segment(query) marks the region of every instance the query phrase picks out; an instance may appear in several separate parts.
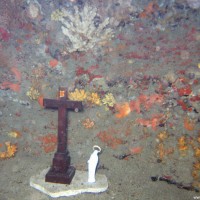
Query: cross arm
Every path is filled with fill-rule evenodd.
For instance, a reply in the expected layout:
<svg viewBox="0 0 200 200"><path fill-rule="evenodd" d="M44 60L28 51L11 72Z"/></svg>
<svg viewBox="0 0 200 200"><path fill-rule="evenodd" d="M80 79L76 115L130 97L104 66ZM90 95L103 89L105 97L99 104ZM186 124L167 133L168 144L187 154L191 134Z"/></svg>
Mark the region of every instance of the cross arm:
<svg viewBox="0 0 200 200"><path fill-rule="evenodd" d="M58 100L50 99L43 99L43 106L46 108L50 108L54 109L58 108Z"/></svg>
<svg viewBox="0 0 200 200"><path fill-rule="evenodd" d="M67 104L67 108L71 110L74 110L76 112L82 111L83 109L83 105L81 101L67 101L66 104Z"/></svg>
<svg viewBox="0 0 200 200"><path fill-rule="evenodd" d="M48 99L44 99L43 102L44 107L47 108L56 109L60 106L62 106L66 108L67 109L74 110L76 112L82 111L83 109L83 105L81 101L76 101L64 100L58 99L60 100Z"/></svg>

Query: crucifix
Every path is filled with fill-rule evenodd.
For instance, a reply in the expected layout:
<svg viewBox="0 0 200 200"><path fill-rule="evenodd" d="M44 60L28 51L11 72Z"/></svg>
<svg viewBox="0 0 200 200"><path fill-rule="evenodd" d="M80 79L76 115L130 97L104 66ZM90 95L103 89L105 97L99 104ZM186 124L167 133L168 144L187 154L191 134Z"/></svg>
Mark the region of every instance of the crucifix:
<svg viewBox="0 0 200 200"><path fill-rule="evenodd" d="M70 165L70 159L69 152L67 148L67 116L68 110L73 110L76 112L81 111L83 110L83 106L81 101L74 101L68 100L68 95L67 88L61 87L59 87L59 95L58 99L45 99L43 100L43 104L45 108L58 109L58 133L57 140L58 138L57 150L54 156L51 168L48 172L45 177L45 181L48 182L67 184L70 184L75 174L75 169L74 167Z"/></svg>

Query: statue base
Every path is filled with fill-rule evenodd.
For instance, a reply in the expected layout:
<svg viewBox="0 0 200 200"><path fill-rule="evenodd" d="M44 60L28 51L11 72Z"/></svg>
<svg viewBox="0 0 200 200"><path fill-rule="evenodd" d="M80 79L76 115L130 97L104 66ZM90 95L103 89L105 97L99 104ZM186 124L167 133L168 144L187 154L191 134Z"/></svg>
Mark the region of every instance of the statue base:
<svg viewBox="0 0 200 200"><path fill-rule="evenodd" d="M30 180L30 186L50 196L51 197L64 197L71 196L83 193L98 193L105 192L108 188L108 183L106 175L96 174L96 182L94 183L88 183L88 173L89 172L76 170L75 176L74 176L70 185L69 185L54 183L45 182L45 176L49 170L49 168L42 171L42 172L37 175L31 177Z"/></svg>

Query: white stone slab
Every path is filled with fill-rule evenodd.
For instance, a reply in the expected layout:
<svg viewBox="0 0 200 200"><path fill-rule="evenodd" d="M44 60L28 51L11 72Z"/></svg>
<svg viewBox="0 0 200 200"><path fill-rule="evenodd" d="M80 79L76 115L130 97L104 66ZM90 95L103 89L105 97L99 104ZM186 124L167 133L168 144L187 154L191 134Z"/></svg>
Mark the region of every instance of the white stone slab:
<svg viewBox="0 0 200 200"><path fill-rule="evenodd" d="M31 177L30 180L30 186L52 197L71 196L83 193L98 193L106 191L108 188L108 183L106 175L96 174L96 182L94 183L89 183L87 182L88 176L88 172L84 171L78 171L77 169L74 177L70 185L54 183L45 182L45 176L49 169L50 168L43 170L42 172L37 175Z"/></svg>

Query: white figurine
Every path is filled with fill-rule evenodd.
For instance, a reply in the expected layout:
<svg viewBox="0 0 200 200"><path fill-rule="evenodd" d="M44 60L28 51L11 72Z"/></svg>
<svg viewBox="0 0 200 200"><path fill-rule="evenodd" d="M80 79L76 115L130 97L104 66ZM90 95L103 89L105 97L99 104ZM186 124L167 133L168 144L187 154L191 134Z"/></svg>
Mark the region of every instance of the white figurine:
<svg viewBox="0 0 200 200"><path fill-rule="evenodd" d="M98 162L98 153L102 152L101 151L101 148L98 146L97 145L93 146L93 148L94 152L91 155L89 160L88 161L88 182L90 183L94 183L95 181L95 175L96 169Z"/></svg>

